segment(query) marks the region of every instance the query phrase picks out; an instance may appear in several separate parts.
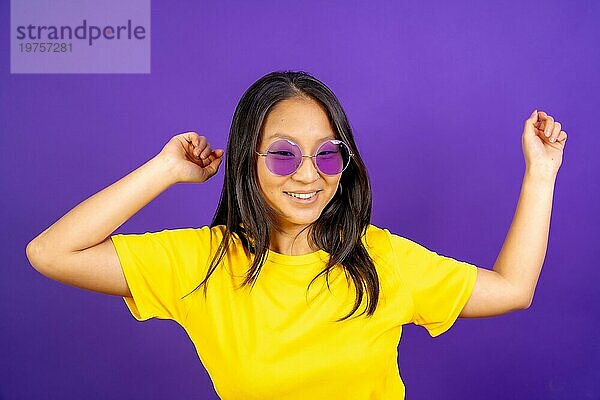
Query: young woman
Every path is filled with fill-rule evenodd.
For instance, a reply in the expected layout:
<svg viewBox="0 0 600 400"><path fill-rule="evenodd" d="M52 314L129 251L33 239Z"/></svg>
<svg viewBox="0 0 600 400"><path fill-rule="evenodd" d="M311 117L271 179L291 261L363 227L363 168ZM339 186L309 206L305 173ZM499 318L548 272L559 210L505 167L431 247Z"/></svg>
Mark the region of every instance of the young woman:
<svg viewBox="0 0 600 400"><path fill-rule="evenodd" d="M525 122L522 142L527 167L514 220L492 271L439 255L412 241L370 224L371 192L368 176L343 108L329 87L305 72L275 72L262 77L245 92L235 111L228 141L224 184L218 208L210 226L111 236L114 230L171 185L183 182L203 183L216 173L226 153L221 149L213 150L206 137L188 131L173 137L155 157L117 182L82 202L29 243L26 254L34 268L48 277L77 287L123 297L133 316L140 321L154 317L175 320L187 331L221 399L403 399L405 390L398 371L396 350L404 323L422 324L433 337L445 332L458 317L485 317L527 308L531 302L546 251L554 185L567 137L560 124L544 112L534 111Z"/></svg>

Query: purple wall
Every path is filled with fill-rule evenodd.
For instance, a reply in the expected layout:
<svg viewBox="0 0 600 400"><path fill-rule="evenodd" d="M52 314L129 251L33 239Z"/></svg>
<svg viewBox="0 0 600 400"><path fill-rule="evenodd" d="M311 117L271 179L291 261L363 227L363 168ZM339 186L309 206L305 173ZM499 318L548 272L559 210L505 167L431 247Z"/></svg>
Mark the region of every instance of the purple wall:
<svg viewBox="0 0 600 400"><path fill-rule="evenodd" d="M335 5L318 1L239 3L154 1L152 5L152 66L150 75L104 74L9 74L9 1L0 1L0 130L2 190L0 213L6 230L0 248L2 274L0 292L0 399L63 398L216 399L210 380L184 331L175 322L156 320L138 324L128 312L122 299L77 289L45 278L30 267L24 253L27 242L81 201L130 172L157 153L172 135L191 129L209 137L215 148L224 146L234 108L245 89L263 74L278 69L304 69L328 84L341 99L350 119L374 186L374 223L444 254L491 269L512 220L524 170L521 142L522 124L535 107L560 120L569 137L555 192L548 253L531 309L494 318L461 320L448 332L433 340L422 327L406 326L399 349L399 363L409 399L533 399L600 399L600 300L598 263L600 146L598 142L600 5L592 1L503 2L501 7L481 2L346 2ZM131 233L208 224L216 207L224 169L204 185L177 185L161 195L117 231Z"/></svg>

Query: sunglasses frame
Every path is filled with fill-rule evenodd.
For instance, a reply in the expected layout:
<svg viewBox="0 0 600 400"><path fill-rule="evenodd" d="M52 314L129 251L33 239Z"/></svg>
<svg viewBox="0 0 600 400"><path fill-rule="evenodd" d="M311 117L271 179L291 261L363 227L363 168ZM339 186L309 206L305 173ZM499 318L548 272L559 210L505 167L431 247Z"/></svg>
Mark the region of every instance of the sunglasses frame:
<svg viewBox="0 0 600 400"><path fill-rule="evenodd" d="M344 141L336 139L330 139L323 142L316 150L314 155L308 155L300 154L302 158L307 157L311 158L314 166L319 173L329 176L335 176L341 174L349 165L353 158L354 154L349 147ZM328 142L334 142L337 146L337 144L341 143L348 149L349 158L347 163L339 173L331 175L324 173L318 166L316 162L316 158L318 154L320 149ZM265 153L261 153L255 150L256 155L267 157L269 153L269 149L276 143L282 140L286 141L295 146L301 151L300 146L291 140L284 138L282 138L271 143L268 147ZM288 176L292 175L297 172L302 164L302 160L295 170L288 174L282 175L277 174L267 167L268 170L273 174L277 176Z"/></svg>

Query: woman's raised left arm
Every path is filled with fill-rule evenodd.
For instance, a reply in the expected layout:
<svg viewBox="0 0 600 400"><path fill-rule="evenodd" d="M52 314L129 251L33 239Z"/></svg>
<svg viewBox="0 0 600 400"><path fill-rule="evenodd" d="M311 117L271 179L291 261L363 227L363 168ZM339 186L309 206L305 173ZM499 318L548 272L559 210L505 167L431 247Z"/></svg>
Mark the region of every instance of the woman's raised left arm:
<svg viewBox="0 0 600 400"><path fill-rule="evenodd" d="M462 318L495 316L516 310L528 308L531 304L546 252L548 237L554 187L558 171L560 167L567 136L563 130L561 124L545 113L535 110L525 122L522 140L523 151L526 163L526 169L516 210L511 226L492 270L478 268L478 274L474 289L470 298L460 314Z"/></svg>

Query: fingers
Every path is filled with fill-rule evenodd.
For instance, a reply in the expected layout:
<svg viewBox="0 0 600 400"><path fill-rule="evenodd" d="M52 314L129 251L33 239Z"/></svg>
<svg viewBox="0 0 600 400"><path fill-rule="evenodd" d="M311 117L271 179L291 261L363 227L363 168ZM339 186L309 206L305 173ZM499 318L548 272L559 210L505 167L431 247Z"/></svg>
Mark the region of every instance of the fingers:
<svg viewBox="0 0 600 400"><path fill-rule="evenodd" d="M558 136L556 140L559 142L563 142L566 141L567 137L567 135L565 131L561 131Z"/></svg>
<svg viewBox="0 0 600 400"><path fill-rule="evenodd" d="M208 158L200 160L201 166L206 172L208 177L211 177L216 174L221 163L223 159L222 155L224 153L222 149L219 149L214 152L210 154Z"/></svg>
<svg viewBox="0 0 600 400"><path fill-rule="evenodd" d="M190 132L185 132L179 135L181 136L190 144L194 146L197 146L199 139L199 137L197 133L192 131Z"/></svg>
<svg viewBox="0 0 600 400"><path fill-rule="evenodd" d="M223 159L221 156L213 157L212 154L210 159L211 161L208 167L211 168L212 171L211 171L214 175L217 171L219 166Z"/></svg>
<svg viewBox="0 0 600 400"><path fill-rule="evenodd" d="M206 138L204 136L200 136L199 143L197 147L196 151L199 157L199 158L206 159L212 153L212 149Z"/></svg>
<svg viewBox="0 0 600 400"><path fill-rule="evenodd" d="M558 122L554 122L553 126L551 129L551 133L549 136L549 141L551 142L555 142L561 131L561 124Z"/></svg>
<svg viewBox="0 0 600 400"><path fill-rule="evenodd" d="M215 158L219 158L224 154L224 150L218 148L214 153L212 147L205 136L198 135L196 132L185 132L180 135L191 145L190 153L191 151L193 158L200 160L203 167L210 164L212 160L212 153Z"/></svg>
<svg viewBox="0 0 600 400"><path fill-rule="evenodd" d="M548 138L551 136L554 126L554 118L550 116L547 116L545 123L544 135Z"/></svg>
<svg viewBox="0 0 600 400"><path fill-rule="evenodd" d="M535 118L533 119L537 121L534 123L534 127L538 130L540 131L544 131L546 127L548 115L544 112L543 111L539 111L538 113L537 111Z"/></svg>
<svg viewBox="0 0 600 400"><path fill-rule="evenodd" d="M188 142L193 146L192 152L193 156L198 159L202 158L203 159L207 158L212 151L210 145L207 140L205 136L200 136L194 132L190 132L188 138Z"/></svg>
<svg viewBox="0 0 600 400"><path fill-rule="evenodd" d="M222 149L217 149L212 152L214 153L217 158L221 158L223 156L224 152L224 150Z"/></svg>
<svg viewBox="0 0 600 400"><path fill-rule="evenodd" d="M533 118L534 121L537 120L537 122L534 122L534 126L544 138L553 143L557 141L561 141L566 140L566 132L562 130L562 125L559 121L555 121L553 117L542 111L539 111Z"/></svg>
<svg viewBox="0 0 600 400"><path fill-rule="evenodd" d="M534 110L526 122L537 123L539 114L537 110Z"/></svg>

